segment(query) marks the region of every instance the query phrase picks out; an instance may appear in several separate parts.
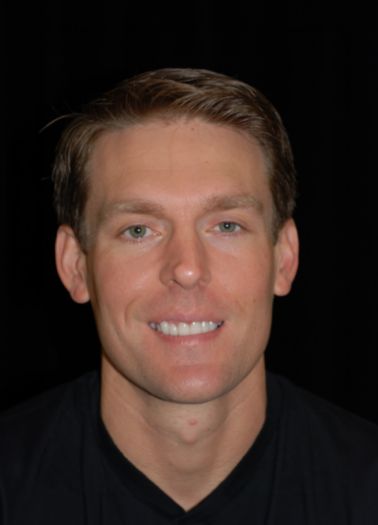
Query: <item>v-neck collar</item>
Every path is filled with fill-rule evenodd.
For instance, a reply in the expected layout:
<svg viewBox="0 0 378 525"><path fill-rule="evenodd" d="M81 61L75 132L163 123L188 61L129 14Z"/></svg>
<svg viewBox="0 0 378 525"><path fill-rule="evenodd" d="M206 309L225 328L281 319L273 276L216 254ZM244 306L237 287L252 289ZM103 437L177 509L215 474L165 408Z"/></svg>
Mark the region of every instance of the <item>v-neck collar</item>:
<svg viewBox="0 0 378 525"><path fill-rule="evenodd" d="M256 439L248 451L227 477L207 496L198 504L187 512L164 492L143 473L139 470L121 453L112 440L103 423L98 410L97 426L98 430L99 445L106 462L110 468L117 477L119 482L136 498L156 510L160 515L177 519L184 518L184 521L188 521L204 519L209 516L222 511L228 503L240 494L245 486L253 482L255 473L276 431L281 410L281 397L277 391L278 386L272 377L268 374L267 382L268 388L268 399L266 420Z"/></svg>

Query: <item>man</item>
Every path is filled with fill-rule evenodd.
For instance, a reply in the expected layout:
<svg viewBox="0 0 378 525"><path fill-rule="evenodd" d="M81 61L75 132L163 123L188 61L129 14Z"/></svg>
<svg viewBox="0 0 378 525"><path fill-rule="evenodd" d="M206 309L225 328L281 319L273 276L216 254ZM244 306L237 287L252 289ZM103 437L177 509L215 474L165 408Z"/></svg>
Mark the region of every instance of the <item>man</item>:
<svg viewBox="0 0 378 525"><path fill-rule="evenodd" d="M88 106L68 127L60 143L54 168L55 200L60 225L56 242L56 259L59 276L75 302L92 304L102 347L101 379L93 373L29 402L3 417L1 496L3 523L45 524L226 523L283 524L372 524L378 521L378 428L298 390L284 379L265 373L264 352L269 336L274 296L288 294L298 266L298 237L292 217L295 198L295 177L291 148L278 113L257 90L241 82L213 72L187 69L165 69L133 77Z"/></svg>

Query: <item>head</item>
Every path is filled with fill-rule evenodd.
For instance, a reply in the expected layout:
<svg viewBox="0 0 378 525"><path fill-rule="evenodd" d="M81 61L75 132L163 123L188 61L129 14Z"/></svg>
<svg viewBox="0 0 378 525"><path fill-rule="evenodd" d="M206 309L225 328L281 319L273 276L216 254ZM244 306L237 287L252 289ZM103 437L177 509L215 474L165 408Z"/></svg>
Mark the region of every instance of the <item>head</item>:
<svg viewBox="0 0 378 525"><path fill-rule="evenodd" d="M74 119L61 140L54 172L58 216L61 223L57 238L57 265L60 276L75 302L91 301L103 349L103 377L112 377L108 382L151 394L156 398L184 403L200 403L221 397L247 383L251 386L263 369L263 355L270 331L273 296L287 294L296 271L298 246L295 226L291 218L295 195L294 172L290 147L279 116L266 99L251 87L222 75L206 71L169 69L144 74L127 81L86 108L85 112Z"/></svg>
<svg viewBox="0 0 378 525"><path fill-rule="evenodd" d="M53 171L55 194L54 200L59 223L70 225L84 249L88 241L88 233L84 220L89 184L88 161L98 139L107 132L121 129L153 120L171 121L182 118L200 118L210 123L228 126L244 133L259 144L264 154L268 179L274 206L274 215L272 225L272 235L275 240L280 228L293 213L296 194L296 179L292 152L286 132L278 113L268 100L256 89L243 82L215 72L198 69L175 69L171 68L144 73L122 82L114 89L87 105L82 113L74 115L59 144Z"/></svg>

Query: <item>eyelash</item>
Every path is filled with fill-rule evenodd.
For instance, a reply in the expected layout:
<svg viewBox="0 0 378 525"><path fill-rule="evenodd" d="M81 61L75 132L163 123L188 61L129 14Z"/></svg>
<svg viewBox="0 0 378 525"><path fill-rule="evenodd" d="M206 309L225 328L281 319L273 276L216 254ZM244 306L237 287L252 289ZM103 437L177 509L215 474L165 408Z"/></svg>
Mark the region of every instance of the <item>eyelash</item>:
<svg viewBox="0 0 378 525"><path fill-rule="evenodd" d="M149 227L143 224L134 224L122 230L121 235L122 237L126 238L128 242L138 243L142 241L147 237L149 237L152 231ZM215 228L219 229L219 234L230 235L238 234L244 229L241 225L234 221L222 221L217 224ZM133 237L130 232L134 229L140 229L145 233L141 236ZM226 225L235 228L231 231L224 231L220 230L221 227Z"/></svg>
<svg viewBox="0 0 378 525"><path fill-rule="evenodd" d="M235 229L232 231L223 231L220 233L231 234L238 233L242 230L242 226L239 224L233 221L223 221L217 224L217 226L218 228L222 226L228 225L231 226L236 227L236 232Z"/></svg>
<svg viewBox="0 0 378 525"><path fill-rule="evenodd" d="M139 229L137 228L147 231L147 232L152 230L144 224L136 224L130 226L121 231L122 236L126 237L128 241L135 242L139 242L144 239L146 235L144 235L140 237L133 237L130 232L133 229Z"/></svg>

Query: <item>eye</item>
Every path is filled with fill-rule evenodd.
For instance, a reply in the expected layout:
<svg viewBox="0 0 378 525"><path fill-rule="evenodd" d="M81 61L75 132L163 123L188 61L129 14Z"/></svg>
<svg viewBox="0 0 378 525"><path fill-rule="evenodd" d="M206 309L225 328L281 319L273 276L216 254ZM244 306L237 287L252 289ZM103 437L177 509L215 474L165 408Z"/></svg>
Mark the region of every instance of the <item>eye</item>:
<svg viewBox="0 0 378 525"><path fill-rule="evenodd" d="M143 238L150 233L150 229L146 226L141 224L137 224L129 227L124 230L123 234L128 237L133 239L134 240L138 240Z"/></svg>
<svg viewBox="0 0 378 525"><path fill-rule="evenodd" d="M240 231L241 227L240 225L234 222L226 221L219 223L218 227L221 233L232 233Z"/></svg>

